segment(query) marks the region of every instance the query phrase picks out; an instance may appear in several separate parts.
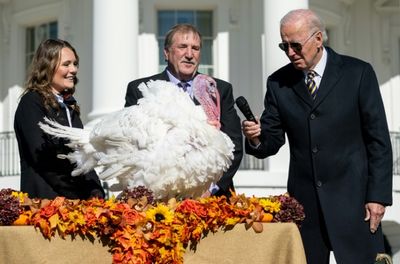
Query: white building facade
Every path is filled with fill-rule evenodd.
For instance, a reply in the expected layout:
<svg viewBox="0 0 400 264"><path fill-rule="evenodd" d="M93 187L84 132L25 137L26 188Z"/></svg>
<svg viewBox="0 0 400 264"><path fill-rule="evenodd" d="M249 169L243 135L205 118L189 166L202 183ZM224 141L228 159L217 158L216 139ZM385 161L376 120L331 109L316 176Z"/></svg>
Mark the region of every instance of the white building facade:
<svg viewBox="0 0 400 264"><path fill-rule="evenodd" d="M12 145L13 117L26 76L26 70L35 49L42 39L49 37L58 37L69 41L76 49L80 57L79 81L76 96L81 107L83 123L123 108L127 83L132 80L157 73L163 68L162 51L163 34L168 26L178 22L187 22L196 24L202 32L205 43L202 53L202 71L232 83L235 97L244 96L250 103L255 114L262 114L266 77L289 61L278 47L280 41L279 22L282 16L290 10L298 8L310 8L318 13L326 23L329 38L328 45L340 53L357 57L371 63L377 74L385 106L389 127L392 134L395 154L394 167L399 168L400 124L400 0L201 0L115 0L0 0L0 182L0 188L19 188L18 160L10 157L18 156L16 146ZM235 177L236 192L251 195L264 196L286 193L288 161L288 147L286 146L275 156L262 161L247 158L243 161L242 168ZM395 263L400 263L400 176L397 168L394 177L394 205L388 209L385 218L384 229L394 256Z"/></svg>

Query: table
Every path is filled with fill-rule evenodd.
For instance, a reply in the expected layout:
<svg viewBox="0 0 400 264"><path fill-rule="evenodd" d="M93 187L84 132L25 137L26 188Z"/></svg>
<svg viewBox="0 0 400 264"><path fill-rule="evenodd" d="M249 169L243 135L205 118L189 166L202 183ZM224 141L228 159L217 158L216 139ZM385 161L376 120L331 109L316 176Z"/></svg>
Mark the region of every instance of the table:
<svg viewBox="0 0 400 264"><path fill-rule="evenodd" d="M295 224L285 223L269 223L263 225L263 233L255 233L252 229L246 230L243 224L239 224L232 230L224 232L220 231L214 234L210 234L198 244L196 251L187 250L184 257L184 263L195 264L210 264L214 263L235 264L262 264L295 264L306 264L305 255L298 228ZM50 241L43 238L42 234L31 226L0 226L0 263L15 264L24 263L39 264L65 264L84 263L108 264L112 263L112 258L108 247L103 247L100 241L91 241L78 237L73 240L69 236L65 240L57 236Z"/></svg>

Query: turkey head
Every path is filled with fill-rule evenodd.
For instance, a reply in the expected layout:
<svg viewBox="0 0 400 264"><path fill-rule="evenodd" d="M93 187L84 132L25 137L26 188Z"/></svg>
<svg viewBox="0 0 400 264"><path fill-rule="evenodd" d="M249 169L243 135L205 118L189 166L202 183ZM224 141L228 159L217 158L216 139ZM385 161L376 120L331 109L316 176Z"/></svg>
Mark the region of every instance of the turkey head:
<svg viewBox="0 0 400 264"><path fill-rule="evenodd" d="M217 121L218 123L217 128L219 129L221 127L220 120L220 98L216 83L214 79L207 75L201 74L197 74L193 81L193 94L196 100L200 103L206 114L208 121Z"/></svg>

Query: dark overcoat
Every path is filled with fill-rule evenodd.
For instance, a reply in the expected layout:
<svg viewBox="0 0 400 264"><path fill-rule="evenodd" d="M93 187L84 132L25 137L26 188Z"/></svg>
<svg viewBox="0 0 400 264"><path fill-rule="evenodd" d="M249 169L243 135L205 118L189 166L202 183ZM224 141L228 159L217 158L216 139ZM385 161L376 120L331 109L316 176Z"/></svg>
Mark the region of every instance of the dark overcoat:
<svg viewBox="0 0 400 264"><path fill-rule="evenodd" d="M331 48L326 48L328 54L326 67L321 81L316 99L313 101L305 85L303 72L294 68L292 64L288 64L268 77L264 111L261 118L262 133L261 138L262 143L258 149L252 148L246 141L246 151L260 159L275 154L284 143L286 134L289 143L290 151L290 160L288 182L288 192L304 206L306 218L300 230L307 255L317 254L326 232L338 263L371 263L378 252L383 252L383 237L380 227L375 235L370 233L369 222L365 222L365 203L376 202L386 205L392 205L392 151L385 113L376 76L370 64L354 58L337 54ZM320 231L325 223L327 232Z"/></svg>
<svg viewBox="0 0 400 264"><path fill-rule="evenodd" d="M74 167L67 159L61 159L57 158L57 154L66 154L73 151L64 145L68 142L63 139L57 139L44 133L37 124L42 121L45 116L65 126L69 126L65 109L58 110L54 109L47 110L44 106L42 98L37 92L31 91L22 96L15 114L14 127L19 148L21 171L21 191L28 193L30 198L42 198L53 199L58 196L63 196L70 199L86 199L93 196L100 197L104 197L104 192L96 172L92 171L87 174L82 176L72 177L71 173ZM80 117L76 112L70 109L72 126L79 128L83 127Z"/></svg>
<svg viewBox="0 0 400 264"><path fill-rule="evenodd" d="M234 153L234 158L231 165L227 171L225 172L217 183L218 187L220 188L216 195L224 195L228 197L230 196L230 190L234 191L233 178L234 175L238 169L243 155L243 142L240 121L239 117L234 106L234 100L232 86L231 84L222 80L214 78L215 79L220 96L220 108L221 117L220 115L221 130L229 136L235 146ZM150 80L163 80L170 81L167 72L163 71L161 73L148 77L132 81L128 85L125 100L125 107L137 104L138 99L143 98L142 94L138 88L139 84L148 82ZM194 101L197 105L198 102Z"/></svg>

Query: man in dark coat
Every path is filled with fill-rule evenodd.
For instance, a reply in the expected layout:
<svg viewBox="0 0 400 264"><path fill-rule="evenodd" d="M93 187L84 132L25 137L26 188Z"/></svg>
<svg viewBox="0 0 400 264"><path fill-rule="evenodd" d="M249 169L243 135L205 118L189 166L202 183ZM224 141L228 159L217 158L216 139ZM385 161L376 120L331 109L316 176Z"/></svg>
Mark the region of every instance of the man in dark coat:
<svg viewBox="0 0 400 264"><path fill-rule="evenodd" d="M275 154L285 142L285 133L290 144L290 160L288 184L288 192L304 206L306 218L300 229L308 264L322 264L329 263L329 254L331 250L339 264L373 263L377 253L384 252L383 234L380 225L386 207L392 203L392 151L385 113L376 76L370 64L354 58L337 54L331 49L322 45L327 36L323 24L317 15L311 11L302 9L289 12L281 21L280 29L282 41L279 45L291 62L268 77L264 111L259 122L243 121L243 131L246 137L246 152L262 159Z"/></svg>
<svg viewBox="0 0 400 264"><path fill-rule="evenodd" d="M164 46L164 54L165 58L168 63L167 68L161 73L148 77L132 81L128 85L125 100L126 100L125 107L137 104L138 99L142 98L142 95L138 88L139 84L153 80L164 80L172 82L178 85L183 82L185 85L184 89L193 97L192 83L194 77L198 74L197 70L200 62L201 40L201 35L195 27L189 24L178 24L167 33ZM203 198L212 195L224 195L229 197L234 190L233 181L233 177L239 167L243 153L243 148L242 135L239 118L234 107L234 100L232 86L230 83L214 78L220 97L220 120L221 130L229 136L235 146L233 163L216 184L211 186L207 192L203 194ZM194 103L199 104L195 99L194 97Z"/></svg>

